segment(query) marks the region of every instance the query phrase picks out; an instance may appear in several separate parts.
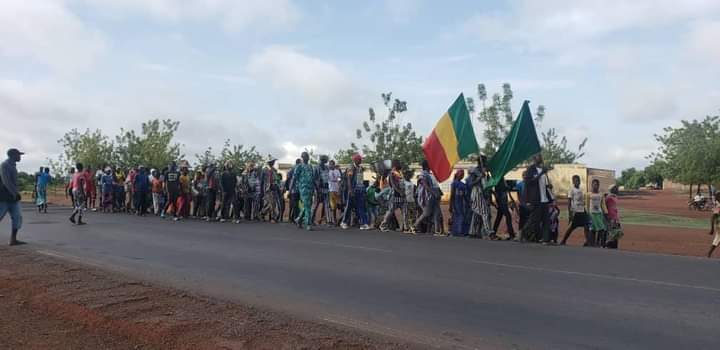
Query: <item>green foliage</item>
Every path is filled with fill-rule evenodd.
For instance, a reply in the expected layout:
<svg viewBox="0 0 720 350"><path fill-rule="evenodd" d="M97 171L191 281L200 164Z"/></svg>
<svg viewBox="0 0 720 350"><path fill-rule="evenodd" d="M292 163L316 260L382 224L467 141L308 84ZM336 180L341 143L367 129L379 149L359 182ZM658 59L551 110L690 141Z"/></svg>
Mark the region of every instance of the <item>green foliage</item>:
<svg viewBox="0 0 720 350"><path fill-rule="evenodd" d="M81 133L76 129L72 129L63 136L58 142L64 149L63 156L49 166L53 172L57 175L65 173L70 167L74 167L75 163L79 162L83 164L86 168L97 169L105 165L113 157L114 151L113 144L108 137L99 130L91 131L88 129Z"/></svg>
<svg viewBox="0 0 720 350"><path fill-rule="evenodd" d="M249 162L253 162L257 165L261 165L264 160L260 153L257 151L255 146L251 146L247 148L243 145L231 145L229 138L225 142L220 154L220 162L223 164L230 162L234 168L246 167Z"/></svg>
<svg viewBox="0 0 720 350"><path fill-rule="evenodd" d="M69 171L69 169L74 166L67 160L63 154L62 154L56 159L47 158L48 169L50 167L50 173L53 179L58 183L64 183L66 179L65 180L65 176Z"/></svg>
<svg viewBox="0 0 720 350"><path fill-rule="evenodd" d="M361 151L369 164L379 160L392 159L397 159L406 165L419 162L423 159L422 144L422 137L416 135L411 123L402 123L402 113L407 112L407 102L396 98L392 99L392 92L381 94L383 102L387 109L387 116L382 119L378 119L374 110L370 107L368 120L362 123L362 127L356 130L356 138L361 145L352 142L349 149L339 150L335 157L338 163L347 164L351 162L350 157L353 153Z"/></svg>
<svg viewBox="0 0 720 350"><path fill-rule="evenodd" d="M663 174L665 170L666 162L659 160L655 161L644 169L645 177L648 184L653 184L662 189L664 178Z"/></svg>
<svg viewBox="0 0 720 350"><path fill-rule="evenodd" d="M662 162L660 172L664 177L683 184L717 184L720 180L720 116L708 116L700 121L696 120L688 121L683 120L681 126L676 128L670 127L664 128L664 135L656 135L656 139L660 144L658 151L649 156L655 163Z"/></svg>
<svg viewBox="0 0 720 350"><path fill-rule="evenodd" d="M228 162L236 169L241 168L245 168L250 161L255 162L256 166L260 166L265 162L265 158L257 151L255 145L247 148L243 145L233 145L229 139L227 139L218 155L215 154L212 147L208 147L202 154L196 154L195 157L199 166L207 166L213 164L217 166L222 166Z"/></svg>
<svg viewBox="0 0 720 350"><path fill-rule="evenodd" d="M546 165L551 166L555 164L571 164L584 156L583 150L587 141L587 137L581 142L576 151L570 150L567 145L567 140L564 136L560 138L555 128L551 128L546 131L541 133L542 151L543 158Z"/></svg>
<svg viewBox="0 0 720 350"><path fill-rule="evenodd" d="M636 190L645 187L648 183L648 178L645 171L634 168L629 168L622 171L620 178L618 178L616 183L620 186L623 186L627 189Z"/></svg>
<svg viewBox="0 0 720 350"><path fill-rule="evenodd" d="M493 156L504 140L512 126L515 116L511 108L512 100L514 96L510 83L503 83L502 88L502 94L494 94L489 102L487 99L487 91L484 84L478 84L477 90L478 98L481 103L481 108L477 113L477 117L484 127L482 134L485 143L482 147L482 152L489 157ZM566 137L558 135L556 129L552 128L540 133L544 160L547 165L562 163L574 163L585 155L583 150L586 145L587 137L583 140L575 150L569 149ZM538 105L534 120L537 131L541 131L540 126L545 118L546 110L545 105ZM469 112L473 113L477 111L474 101L469 98L473 107Z"/></svg>
<svg viewBox="0 0 720 350"><path fill-rule="evenodd" d="M212 147L208 147L202 154L195 154L195 157L199 166L207 166L213 164L217 165L218 161L218 157L214 154Z"/></svg>
<svg viewBox="0 0 720 350"><path fill-rule="evenodd" d="M339 150L333 157L337 164L346 164L344 165L352 164L352 156L355 152L355 148L356 150L358 148L352 144L350 149Z"/></svg>
<svg viewBox="0 0 720 350"><path fill-rule="evenodd" d="M30 192L34 191L35 183L35 178L33 174L29 174L24 172L18 172L17 182L18 186L18 189L22 192Z"/></svg>
<svg viewBox="0 0 720 350"><path fill-rule="evenodd" d="M176 161L183 157L180 151L181 145L173 142L174 135L178 129L180 123L169 119L163 120L156 119L142 123L141 130L139 135L133 130L127 130L121 129L120 135L116 137L116 144L114 162L117 166L128 168L141 165L151 168L161 169L172 161Z"/></svg>

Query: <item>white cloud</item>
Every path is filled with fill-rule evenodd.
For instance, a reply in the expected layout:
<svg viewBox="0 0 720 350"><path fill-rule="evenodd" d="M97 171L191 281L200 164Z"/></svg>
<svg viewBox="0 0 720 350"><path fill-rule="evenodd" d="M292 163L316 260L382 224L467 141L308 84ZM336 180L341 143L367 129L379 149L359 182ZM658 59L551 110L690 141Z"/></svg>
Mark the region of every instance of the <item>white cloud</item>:
<svg viewBox="0 0 720 350"><path fill-rule="evenodd" d="M664 86L644 85L634 84L622 89L622 94L619 99L619 107L623 117L627 120L639 122L647 122L671 119L677 116L678 110L678 105L676 93L675 89L669 89Z"/></svg>
<svg viewBox="0 0 720 350"><path fill-rule="evenodd" d="M0 58L2 56L29 61L47 66L61 73L75 72L87 69L104 50L106 46L104 38L99 32L88 27L60 0L45 0L43 1L0 1Z"/></svg>
<svg viewBox="0 0 720 350"><path fill-rule="evenodd" d="M281 46L271 46L259 53L251 56L247 68L248 72L258 81L269 80L273 87L279 91L300 96L310 103L323 107L330 107L339 106L347 102L347 98L352 96L353 85L350 79L336 65L318 58L306 55L291 47Z"/></svg>
<svg viewBox="0 0 720 350"><path fill-rule="evenodd" d="M268 30L288 28L295 24L301 17L300 11L291 0L186 0L182 1L176 0L83 0L102 11L111 17L121 17L123 13L128 14L141 14L157 20L166 21L180 21L187 20L194 21L213 22L218 21L227 30L232 32L262 29Z"/></svg>
<svg viewBox="0 0 720 350"><path fill-rule="evenodd" d="M720 20L716 21L699 21L693 24L687 38L688 43L691 53L697 57L700 61L711 62L715 64L720 61L720 45L718 45L718 38L720 38Z"/></svg>
<svg viewBox="0 0 720 350"><path fill-rule="evenodd" d="M398 23L408 23L417 13L419 9L420 4L420 0L385 0L384 3L385 10L391 18L394 21Z"/></svg>
<svg viewBox="0 0 720 350"><path fill-rule="evenodd" d="M600 1L590 0L550 0L544 1L525 0L510 2L510 10L502 12L480 13L467 20L462 26L461 31L482 41L491 42L500 42L532 52L550 53L558 56L558 62L565 64L585 64L596 60L607 61L607 65L617 65L636 52L620 43L609 44L601 41L610 35L629 30L639 30L704 18L720 13L720 1L710 0L689 0L681 3L671 0L637 0L633 1L617 0Z"/></svg>

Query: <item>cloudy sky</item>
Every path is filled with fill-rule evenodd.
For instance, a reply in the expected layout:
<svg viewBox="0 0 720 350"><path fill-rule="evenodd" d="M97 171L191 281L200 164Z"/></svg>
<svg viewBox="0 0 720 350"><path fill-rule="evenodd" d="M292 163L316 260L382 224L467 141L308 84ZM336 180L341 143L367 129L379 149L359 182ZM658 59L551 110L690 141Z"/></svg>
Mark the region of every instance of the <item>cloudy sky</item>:
<svg viewBox="0 0 720 350"><path fill-rule="evenodd" d="M315 147L319 153L331 153L348 145L370 106L380 107L380 94L389 91L409 103L405 120L413 122L420 134L427 134L460 91L471 97L478 82L484 82L491 93L500 91L502 82L512 83L518 107L524 98L547 107L545 127L556 127L574 146L586 135L589 139L585 164L614 169L646 165L644 157L656 147L652 135L681 120L719 113L720 104L720 1L620 0L469 1L391 0L383 1L195 0L1 0L0 9L0 149L17 146L28 153L21 169L34 169L61 151L56 141L70 128L99 128L113 136L120 127L137 128L140 122L154 117L169 117L182 121L179 137L185 153L192 156L208 146L219 147L227 137L235 143L249 144L287 160L306 147Z"/></svg>

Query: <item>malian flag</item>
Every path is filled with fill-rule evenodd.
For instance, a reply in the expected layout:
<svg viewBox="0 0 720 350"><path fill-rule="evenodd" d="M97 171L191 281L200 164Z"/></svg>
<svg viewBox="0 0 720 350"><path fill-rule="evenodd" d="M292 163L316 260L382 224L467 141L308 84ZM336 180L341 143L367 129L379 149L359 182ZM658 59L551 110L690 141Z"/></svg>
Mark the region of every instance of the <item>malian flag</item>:
<svg viewBox="0 0 720 350"><path fill-rule="evenodd" d="M441 182L447 180L451 175L454 165L460 160L474 153L478 153L479 149L472 126L470 117L463 94L459 96L444 115L440 119L430 135L426 139L423 146L423 152L436 178Z"/></svg>

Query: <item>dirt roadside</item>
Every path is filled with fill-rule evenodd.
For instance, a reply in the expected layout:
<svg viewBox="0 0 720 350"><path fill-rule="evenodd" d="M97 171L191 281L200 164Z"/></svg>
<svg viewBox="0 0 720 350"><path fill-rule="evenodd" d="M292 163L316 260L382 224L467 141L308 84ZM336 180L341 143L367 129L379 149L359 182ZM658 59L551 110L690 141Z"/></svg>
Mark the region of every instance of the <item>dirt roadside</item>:
<svg viewBox="0 0 720 350"><path fill-rule="evenodd" d="M278 313L202 297L176 290L154 286L113 273L39 254L27 249L0 247L0 349L269 349L407 349L420 347L349 329L298 319Z"/></svg>

